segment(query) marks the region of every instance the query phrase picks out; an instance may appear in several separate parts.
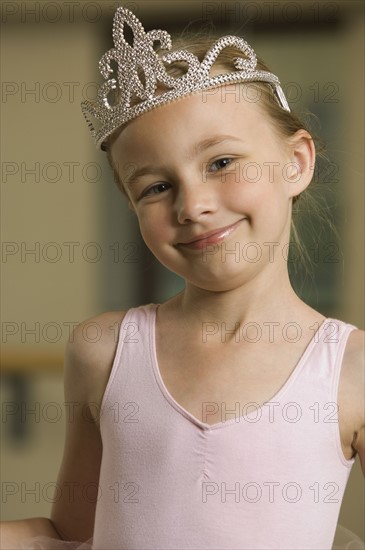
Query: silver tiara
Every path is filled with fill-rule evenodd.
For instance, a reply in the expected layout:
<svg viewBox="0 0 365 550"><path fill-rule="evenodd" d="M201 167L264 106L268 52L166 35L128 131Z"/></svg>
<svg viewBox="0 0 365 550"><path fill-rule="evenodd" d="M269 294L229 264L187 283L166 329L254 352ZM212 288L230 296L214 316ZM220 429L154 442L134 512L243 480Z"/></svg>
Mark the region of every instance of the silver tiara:
<svg viewBox="0 0 365 550"><path fill-rule="evenodd" d="M193 54L184 50L176 51L160 57L154 49L154 42L159 41L161 49L171 50L172 45L171 36L164 30L152 30L146 33L140 21L130 10L121 7L116 10L113 23L113 37L114 47L104 54L99 63L100 72L107 81L99 87L96 101L85 100L81 104L81 108L97 147L104 148L103 143L112 132L121 125L156 107L197 92L217 87L229 83L261 81L271 85L276 99L283 109L291 112L278 78L273 74L266 71L256 70L257 59L254 51L244 39L230 35L219 38L206 53L202 62ZM233 46L242 51L245 57L236 57L231 60L237 70L211 77L210 71L220 52L228 46ZM179 77L173 77L168 74L164 65L182 61L188 64L188 71ZM133 31L133 47L124 38L124 27L126 23ZM117 65L116 78L107 79L113 71L110 63L114 61ZM107 97L119 90L116 103L112 105ZM142 69L145 77L145 84L138 78ZM158 84L168 91L156 93ZM91 120L91 117L97 121L97 128ZM131 106L132 98L135 105Z"/></svg>

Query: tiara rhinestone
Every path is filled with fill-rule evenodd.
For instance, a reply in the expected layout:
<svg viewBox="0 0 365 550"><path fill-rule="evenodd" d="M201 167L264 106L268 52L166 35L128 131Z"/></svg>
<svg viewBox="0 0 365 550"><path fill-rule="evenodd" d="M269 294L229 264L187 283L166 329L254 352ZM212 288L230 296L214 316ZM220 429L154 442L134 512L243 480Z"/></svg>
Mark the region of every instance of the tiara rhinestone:
<svg viewBox="0 0 365 550"><path fill-rule="evenodd" d="M160 57L154 49L154 43L158 41L162 50L171 50L172 46L171 36L164 30L152 30L146 33L139 19L128 9L121 7L116 10L113 23L113 37L114 47L104 54L99 63L100 73L107 80L98 90L96 101L83 100L81 108L97 147L104 148L106 138L118 127L152 109L199 91L203 91L231 83L261 81L270 85L279 104L283 109L291 112L278 78L273 74L266 71L256 70L257 59L254 51L243 38L227 35L216 40L205 56L202 62L193 54L184 50L175 51ZM234 57L232 61L236 70L211 77L210 71L221 51L228 46L234 46L243 53L245 57ZM172 77L167 72L165 66L182 61L188 64L186 73L178 77ZM127 24L133 32L133 47L126 41L123 28ZM109 102L109 96L117 90L119 97L116 104ZM107 78L115 72L111 66L111 62L117 63L116 78ZM156 94L156 90L161 83L167 91ZM140 79L141 70L145 78L145 84ZM98 127L93 123L92 118L96 120ZM131 105L137 99L138 103Z"/></svg>

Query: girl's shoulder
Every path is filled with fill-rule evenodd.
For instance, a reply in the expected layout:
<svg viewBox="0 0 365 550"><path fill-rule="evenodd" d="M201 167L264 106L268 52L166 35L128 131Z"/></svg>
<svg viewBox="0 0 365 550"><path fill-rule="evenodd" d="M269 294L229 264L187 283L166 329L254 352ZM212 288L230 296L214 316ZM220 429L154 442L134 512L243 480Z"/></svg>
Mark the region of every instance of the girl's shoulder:
<svg viewBox="0 0 365 550"><path fill-rule="evenodd" d="M342 416L345 421L344 424L348 431L348 439L351 446L359 455L360 460L364 476L365 476L365 393L364 389L365 381L365 331L357 329L351 332L348 338L344 354L341 372L338 400L340 418Z"/></svg>
<svg viewBox="0 0 365 550"><path fill-rule="evenodd" d="M348 389L351 390L350 395L360 391L362 396L364 396L363 387L364 389L365 375L365 330L355 329L349 334L344 354L341 375L348 385Z"/></svg>
<svg viewBox="0 0 365 550"><path fill-rule="evenodd" d="M65 375L75 386L82 386L79 392L83 397L83 401L94 405L90 409L93 419L98 423L98 413L106 386L109 378L117 348L118 342L120 325L128 311L111 311L86 319L75 327L67 343L65 351Z"/></svg>
<svg viewBox="0 0 365 550"><path fill-rule="evenodd" d="M365 331L357 328L353 329L349 336L346 348L346 354L350 356L355 360L359 360L364 359L363 353L365 346Z"/></svg>
<svg viewBox="0 0 365 550"><path fill-rule="evenodd" d="M78 364L82 365L86 368L90 368L90 364L96 366L101 362L108 361L114 354L118 341L119 326L128 311L113 311L106 312L87 319L80 323L75 327L67 344L66 349L66 354L73 358Z"/></svg>

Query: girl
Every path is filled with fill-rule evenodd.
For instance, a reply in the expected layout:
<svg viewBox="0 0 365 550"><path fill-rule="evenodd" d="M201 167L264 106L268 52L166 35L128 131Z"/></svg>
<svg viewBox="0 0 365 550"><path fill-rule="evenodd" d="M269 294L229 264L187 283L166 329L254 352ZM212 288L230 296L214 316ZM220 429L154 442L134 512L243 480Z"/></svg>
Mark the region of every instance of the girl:
<svg viewBox="0 0 365 550"><path fill-rule="evenodd" d="M85 341L81 323L66 350L65 377L65 400L80 404L68 425L65 450L58 480L62 496L54 503L50 520L20 521L16 537L8 524L9 543L38 534L45 535L23 543L23 548L164 549L325 549L345 547L355 536L333 546L338 516L345 487L357 453L365 470L364 449L363 332L341 321L329 319L305 304L294 292L288 275L287 254L292 233L292 203L303 201L314 172L315 150L313 139L300 121L292 114L278 80L256 56L245 40L227 36L214 43L185 43L181 52L165 54L172 47L166 31L145 31L131 11L119 7L114 22L114 47L101 60L101 71L106 80L95 104L84 102L83 110L98 145L106 151L117 181L138 219L144 241L160 262L185 279L185 290L162 304L150 304L124 312L110 312L93 319L102 328L102 337L96 344ZM125 24L132 28L134 36L132 47L124 38ZM117 65L114 78L110 78L112 61Z"/></svg>

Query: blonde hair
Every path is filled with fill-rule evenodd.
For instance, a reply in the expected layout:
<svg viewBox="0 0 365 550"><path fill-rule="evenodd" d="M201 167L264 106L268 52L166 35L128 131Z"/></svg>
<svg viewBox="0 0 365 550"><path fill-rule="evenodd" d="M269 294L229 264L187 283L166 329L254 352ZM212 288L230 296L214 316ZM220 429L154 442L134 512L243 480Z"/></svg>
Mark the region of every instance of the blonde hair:
<svg viewBox="0 0 365 550"><path fill-rule="evenodd" d="M321 191L319 182L313 182L301 194L293 198L293 205L290 236L290 243L296 250L296 258L300 260L299 263L295 260L290 261L290 251L289 255L289 271L299 271L301 263L307 274L312 275L312 260L299 235L298 226L302 216L315 215L320 222L327 223L333 232L337 232L329 219L325 200L318 191ZM327 160L324 146L320 139L311 134L309 119L314 116L306 113L301 117L294 113L286 111L280 106L275 97L271 86L263 82L251 82L247 84L241 82L239 86L252 86L257 92L257 102L264 113L268 116L268 120L276 132L284 139L291 138L298 130L305 129L310 134L316 146L316 155ZM185 31L173 39L173 51L185 49L197 56L201 62L214 41L218 36L209 31L205 30L199 34ZM219 73L229 72L235 69L233 62L234 57L242 57L242 52L234 47L227 47L220 52L212 70L219 69ZM126 195L127 194L111 156L111 146L124 128L122 125L108 137L105 148L108 160L113 172L115 181L119 189ZM167 73L175 78L182 76L186 71L186 62L175 62L166 66ZM263 60L257 57L257 69L272 72ZM165 50L157 49L156 52L160 55L166 54ZM142 80L144 75L140 74ZM314 191L313 186L317 187Z"/></svg>

